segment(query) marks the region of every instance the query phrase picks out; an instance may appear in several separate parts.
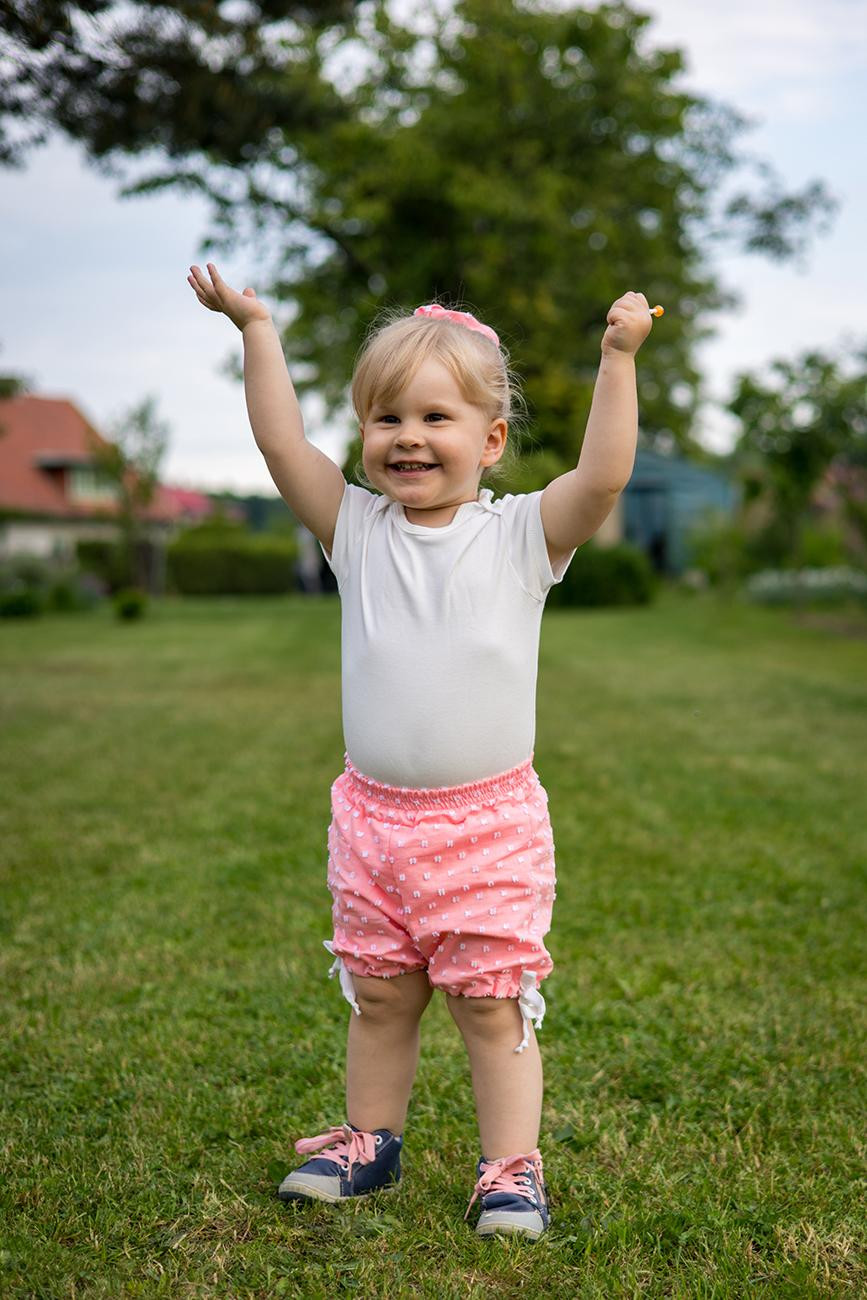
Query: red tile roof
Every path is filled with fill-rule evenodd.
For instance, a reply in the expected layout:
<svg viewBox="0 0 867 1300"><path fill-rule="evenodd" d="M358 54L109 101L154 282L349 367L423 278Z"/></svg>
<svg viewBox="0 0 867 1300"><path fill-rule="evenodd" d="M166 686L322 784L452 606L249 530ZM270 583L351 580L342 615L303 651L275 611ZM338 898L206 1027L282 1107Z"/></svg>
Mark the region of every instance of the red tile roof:
<svg viewBox="0 0 867 1300"><path fill-rule="evenodd" d="M91 439L102 446L109 445L75 405L67 400L28 395L18 395L0 400L0 509L4 508L68 518L91 517L98 514L114 516L118 507L110 501L75 498L70 493L69 467L93 465ZM209 514L214 507L206 493L159 484L150 505L141 513L154 522L199 519Z"/></svg>

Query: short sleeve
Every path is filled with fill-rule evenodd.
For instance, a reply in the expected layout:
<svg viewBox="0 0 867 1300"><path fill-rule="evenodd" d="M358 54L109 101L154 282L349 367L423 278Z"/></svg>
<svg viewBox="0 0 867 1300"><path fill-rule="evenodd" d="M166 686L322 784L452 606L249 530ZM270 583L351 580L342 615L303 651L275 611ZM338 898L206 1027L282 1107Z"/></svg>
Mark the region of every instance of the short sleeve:
<svg viewBox="0 0 867 1300"><path fill-rule="evenodd" d="M356 544L364 529L366 519L381 500L379 496L351 483L346 483L336 521L331 556L327 552L321 540L319 544L327 563L337 579L338 588L342 588L349 566L350 557L357 548Z"/></svg>
<svg viewBox="0 0 867 1300"><path fill-rule="evenodd" d="M508 532L511 564L522 586L535 599L543 601L552 586L561 582L575 553L576 547L553 568L549 559L541 516L542 489L532 493L512 495L503 498L502 513Z"/></svg>

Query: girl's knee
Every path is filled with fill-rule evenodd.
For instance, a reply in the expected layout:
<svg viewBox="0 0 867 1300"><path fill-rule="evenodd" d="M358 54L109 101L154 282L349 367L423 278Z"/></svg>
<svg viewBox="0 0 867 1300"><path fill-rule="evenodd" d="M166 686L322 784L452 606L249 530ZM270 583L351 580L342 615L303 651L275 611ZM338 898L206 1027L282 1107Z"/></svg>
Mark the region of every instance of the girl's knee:
<svg viewBox="0 0 867 1300"><path fill-rule="evenodd" d="M476 1036L498 1038L505 1032L513 1031L515 1026L521 1020L517 997L509 998L455 996L447 993L447 1005L453 1018L461 1029Z"/></svg>
<svg viewBox="0 0 867 1300"><path fill-rule="evenodd" d="M362 1014L372 1019L388 1020L397 1016L418 1016L423 1012L430 1000L433 991L429 983L426 972L422 970L388 978L371 976L363 977L353 975L356 998Z"/></svg>

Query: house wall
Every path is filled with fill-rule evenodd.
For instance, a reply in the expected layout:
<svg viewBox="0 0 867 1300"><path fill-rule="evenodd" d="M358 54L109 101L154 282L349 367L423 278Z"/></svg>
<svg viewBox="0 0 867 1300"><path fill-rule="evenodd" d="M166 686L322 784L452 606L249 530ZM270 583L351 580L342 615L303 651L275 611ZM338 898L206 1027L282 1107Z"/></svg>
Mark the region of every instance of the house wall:
<svg viewBox="0 0 867 1300"><path fill-rule="evenodd" d="M65 520L16 520L0 520L0 557L23 555L74 562L76 541L81 540L112 540L118 536L117 525L111 521ZM165 529L145 529L145 535L155 540L162 539Z"/></svg>

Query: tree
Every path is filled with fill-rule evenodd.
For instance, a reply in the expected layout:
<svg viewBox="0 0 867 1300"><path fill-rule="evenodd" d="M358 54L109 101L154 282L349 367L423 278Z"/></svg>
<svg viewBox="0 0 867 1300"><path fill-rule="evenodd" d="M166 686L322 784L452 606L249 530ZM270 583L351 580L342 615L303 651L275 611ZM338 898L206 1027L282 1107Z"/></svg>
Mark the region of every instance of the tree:
<svg viewBox="0 0 867 1300"><path fill-rule="evenodd" d="M149 586L142 553L143 511L152 500L159 482L159 467L167 448L169 427L156 416L156 398L148 396L113 423L107 441L91 439L91 448L97 468L115 487L118 500L118 520L121 536L121 567L128 585Z"/></svg>
<svg viewBox="0 0 867 1300"><path fill-rule="evenodd" d="M21 374L1 374L0 379L0 399L26 395L32 387L32 381Z"/></svg>
<svg viewBox="0 0 867 1300"><path fill-rule="evenodd" d="M93 159L104 160L117 150L131 155L155 148L174 158L200 152L234 166L249 163L276 131L291 134L296 125L323 127L333 113L344 114L338 96L319 76L314 52L317 36L330 25L347 22L358 0L247 0L239 17L226 16L223 5L190 0L164 4L149 0L0 0L0 163L20 167L32 147L43 142L52 126L84 144ZM17 127L28 127L31 134L17 135Z"/></svg>
<svg viewBox="0 0 867 1300"><path fill-rule="evenodd" d="M763 527L764 546L769 556L784 564L797 558L802 533L809 520L811 503L830 466L845 471L837 475L838 490L842 491L844 515L867 545L867 504L860 493L867 468L867 348L853 350L854 371L846 374L841 359L811 350L792 360L774 360L769 367L771 378L763 379L749 372L738 375L727 407L739 420L742 428L731 457L743 481L745 504L757 503L765 516Z"/></svg>
<svg viewBox="0 0 867 1300"><path fill-rule="evenodd" d="M43 111L105 164L157 144L166 156L164 166L124 186L125 196L178 187L194 189L212 200L214 219L203 252L250 243L272 260L259 293L277 300L286 351L298 388L320 391L331 415L345 403L349 374L365 329L382 306L459 299L495 324L523 375L537 439L519 486L534 487L577 460L608 306L627 288L640 288L667 309L642 351L640 390L643 442L700 453L689 436L702 385L693 355L714 314L736 301L715 281L706 252L722 239L778 259L795 256L835 204L819 182L788 196L763 165L764 192L724 194L724 180L742 164L732 144L748 123L729 107L671 87L684 62L678 50L642 50L639 41L651 18L621 3L556 11L526 0L456 0L451 11L401 26L386 0L320 9L340 22L297 21L280 40L251 20L222 31L203 27L204 6L188 3L152 11L172 14L171 39L152 23L145 35L118 35L88 84L75 71ZM251 7L267 19L300 7L258 4Z"/></svg>
<svg viewBox="0 0 867 1300"><path fill-rule="evenodd" d="M678 51L639 52L639 36L650 19L619 4L554 13L500 0L462 0L428 43L390 21L383 5L367 42L376 59L358 85L353 123L303 143L309 163L298 195L282 201L263 184L256 194L258 215L320 230L330 221L333 237L303 247L300 237L278 286L296 311L284 334L290 358L306 368L299 381L324 393L333 407L341 400L359 339L372 315L384 304L463 299L493 322L516 354L541 446L536 483L532 456L523 486L539 486L550 478L552 452L562 470L575 462L589 405L606 310L626 288L640 287L668 310L642 352L640 398L645 442L689 448L692 417L701 395L693 348L708 333L707 316L733 301L717 285L706 263L708 243L722 239L734 218L745 246L780 258L796 252L806 223L826 202L818 186L787 202L736 194L719 213L715 197L735 160L730 141L745 124L733 111L670 87L683 62Z"/></svg>

